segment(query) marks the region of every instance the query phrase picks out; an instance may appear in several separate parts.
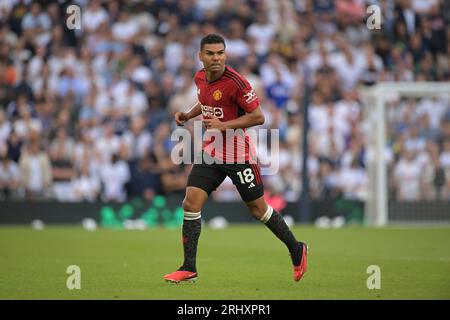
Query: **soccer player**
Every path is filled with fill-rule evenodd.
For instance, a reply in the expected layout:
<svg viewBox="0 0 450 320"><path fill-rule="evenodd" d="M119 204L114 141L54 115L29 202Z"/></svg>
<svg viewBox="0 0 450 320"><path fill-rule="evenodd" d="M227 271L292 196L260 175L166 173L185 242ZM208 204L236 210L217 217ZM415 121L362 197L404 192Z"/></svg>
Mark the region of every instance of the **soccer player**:
<svg viewBox="0 0 450 320"><path fill-rule="evenodd" d="M170 282L193 281L198 277L196 266L197 245L201 230L201 211L210 193L216 189L228 175L233 182L252 215L266 225L288 248L293 264L293 277L295 281L299 281L306 271L307 263L307 247L305 243L297 241L282 217L264 199L264 189L261 179L259 164L251 161L253 149L247 137L238 136L234 138L237 148L232 147L230 151L245 150L245 161L237 161L237 152L230 152L224 145L232 141L225 141L222 150L215 150L208 152L204 142L202 155L211 159L219 159L224 161L204 161L200 164L194 163L188 178L185 197L183 201L184 217L182 232L184 255L183 265L175 272L164 275L164 279ZM174 116L177 124L181 126L190 119L202 114L206 130L220 130L224 136L227 129L243 129L263 124L265 119L260 107L258 99L247 80L241 75L225 64L226 58L224 37L216 34L210 34L201 39L199 58L205 68L195 73L195 80L199 101L186 113L176 112Z"/></svg>

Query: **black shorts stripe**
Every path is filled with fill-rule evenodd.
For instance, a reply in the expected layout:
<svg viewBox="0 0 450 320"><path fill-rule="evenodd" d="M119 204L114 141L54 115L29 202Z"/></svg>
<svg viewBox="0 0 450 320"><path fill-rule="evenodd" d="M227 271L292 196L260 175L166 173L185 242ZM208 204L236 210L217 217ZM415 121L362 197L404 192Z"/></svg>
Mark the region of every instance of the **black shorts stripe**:
<svg viewBox="0 0 450 320"><path fill-rule="evenodd" d="M238 85L239 89L242 89L246 87L247 86L245 82L241 79L240 80L239 76L228 71L225 71L224 74L224 76L231 79Z"/></svg>

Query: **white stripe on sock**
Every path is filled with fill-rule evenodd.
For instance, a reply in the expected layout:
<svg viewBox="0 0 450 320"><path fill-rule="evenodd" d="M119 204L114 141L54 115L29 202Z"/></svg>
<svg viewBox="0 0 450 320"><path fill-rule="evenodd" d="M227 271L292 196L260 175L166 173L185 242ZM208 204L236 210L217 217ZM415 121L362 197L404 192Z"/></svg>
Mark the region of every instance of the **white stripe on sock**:
<svg viewBox="0 0 450 320"><path fill-rule="evenodd" d="M201 211L199 212L192 212L184 211L184 220L196 220L200 218L201 218Z"/></svg>
<svg viewBox="0 0 450 320"><path fill-rule="evenodd" d="M269 204L267 210L263 216L260 220L261 222L265 223L271 218L273 211L273 209Z"/></svg>

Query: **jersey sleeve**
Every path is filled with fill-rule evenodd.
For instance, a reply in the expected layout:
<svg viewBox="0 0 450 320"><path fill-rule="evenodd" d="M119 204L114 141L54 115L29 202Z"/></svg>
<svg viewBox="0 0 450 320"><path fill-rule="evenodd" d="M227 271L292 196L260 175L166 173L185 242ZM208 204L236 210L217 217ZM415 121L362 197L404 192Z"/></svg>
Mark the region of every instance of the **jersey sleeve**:
<svg viewBox="0 0 450 320"><path fill-rule="evenodd" d="M199 87L199 76L200 78L198 70L194 75L194 82L197 88Z"/></svg>
<svg viewBox="0 0 450 320"><path fill-rule="evenodd" d="M259 102L258 98L256 94L247 80L245 83L245 87L239 88L238 87L237 93L237 97L236 101L240 108L242 108L245 112L249 113L253 111L259 106Z"/></svg>

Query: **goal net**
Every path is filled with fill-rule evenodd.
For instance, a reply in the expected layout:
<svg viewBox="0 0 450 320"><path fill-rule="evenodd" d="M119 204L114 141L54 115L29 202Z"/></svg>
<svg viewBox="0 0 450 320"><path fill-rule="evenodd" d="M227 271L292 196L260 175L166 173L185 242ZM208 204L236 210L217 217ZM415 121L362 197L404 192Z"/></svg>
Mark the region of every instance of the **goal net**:
<svg viewBox="0 0 450 320"><path fill-rule="evenodd" d="M368 179L368 189L365 206L365 218L367 225L380 226L396 223L421 223L421 224L450 222L450 83L434 82L384 82L360 91L362 99L366 140L366 164Z"/></svg>

